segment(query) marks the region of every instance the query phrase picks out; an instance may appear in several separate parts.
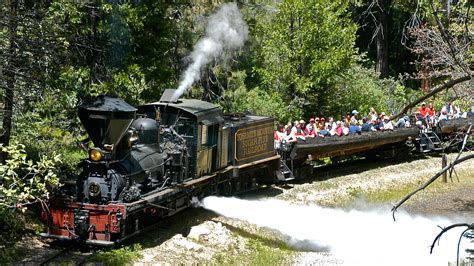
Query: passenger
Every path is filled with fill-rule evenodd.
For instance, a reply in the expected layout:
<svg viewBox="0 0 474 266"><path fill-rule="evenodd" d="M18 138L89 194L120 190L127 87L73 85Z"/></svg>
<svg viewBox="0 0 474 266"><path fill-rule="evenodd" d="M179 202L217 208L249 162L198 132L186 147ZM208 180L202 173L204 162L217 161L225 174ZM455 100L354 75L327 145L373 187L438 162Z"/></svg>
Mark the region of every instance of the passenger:
<svg viewBox="0 0 474 266"><path fill-rule="evenodd" d="M323 137L330 136L329 130L326 129L326 123L321 123L320 126L319 136Z"/></svg>
<svg viewBox="0 0 474 266"><path fill-rule="evenodd" d="M331 136L333 136L337 133L335 131L337 126L335 121L333 117L329 117L328 120L330 130L329 131Z"/></svg>
<svg viewBox="0 0 474 266"><path fill-rule="evenodd" d="M383 125L383 130L388 131L393 131L394 129L392 122L391 122L389 117L385 115Z"/></svg>
<svg viewBox="0 0 474 266"><path fill-rule="evenodd" d="M470 112L469 110L467 113L467 117L474 116L474 106L471 106Z"/></svg>
<svg viewBox="0 0 474 266"><path fill-rule="evenodd" d="M349 134L353 135L354 134L359 134L360 136L361 132L361 128L356 124L350 124L349 127Z"/></svg>
<svg viewBox="0 0 474 266"><path fill-rule="evenodd" d="M428 115L433 118L434 118L436 112L434 107L433 103L429 103L428 106Z"/></svg>
<svg viewBox="0 0 474 266"><path fill-rule="evenodd" d="M422 102L421 105L421 107L417 109L417 113L418 111L422 117L425 118L428 116L428 111L429 111L428 107L427 107L425 102Z"/></svg>
<svg viewBox="0 0 474 266"><path fill-rule="evenodd" d="M445 120L447 120L448 119L447 112L448 111L445 110L441 111L441 113L438 118L438 121Z"/></svg>
<svg viewBox="0 0 474 266"><path fill-rule="evenodd" d="M378 114L377 113L373 107L370 107L370 110L368 114L368 121L374 121L378 118Z"/></svg>
<svg viewBox="0 0 474 266"><path fill-rule="evenodd" d="M383 120L381 118L377 118L377 120L373 121L372 120L374 128L378 131L379 130L383 130ZM380 114L384 114L383 112Z"/></svg>
<svg viewBox="0 0 474 266"><path fill-rule="evenodd" d="M335 135L340 137L341 136L343 135L342 121L338 121L336 122Z"/></svg>
<svg viewBox="0 0 474 266"><path fill-rule="evenodd" d="M280 150L282 142L284 141L287 136L287 134L284 126L280 125L279 124L277 132L276 130L274 136L275 148Z"/></svg>
<svg viewBox="0 0 474 266"><path fill-rule="evenodd" d="M310 122L306 127L304 132L307 138L312 138L316 137L316 131L314 121L315 121L313 117L312 119L311 117Z"/></svg>
<svg viewBox="0 0 474 266"><path fill-rule="evenodd" d="M350 124L349 123L345 123L343 126L342 131L344 136L345 136L349 135L350 131L349 128Z"/></svg>
<svg viewBox="0 0 474 266"><path fill-rule="evenodd" d="M424 116L423 117L421 113L419 113L421 112L417 110L414 115L415 115L415 117L416 125L420 127L419 125L421 125L422 128L426 128L428 125L427 126L427 121Z"/></svg>
<svg viewBox="0 0 474 266"><path fill-rule="evenodd" d="M403 116L405 117L400 118L397 122L395 126L397 128L401 128L410 127L410 120L408 116Z"/></svg>
<svg viewBox="0 0 474 266"><path fill-rule="evenodd" d="M351 117L351 113L347 112L349 113L346 113L346 115L343 121L344 121L344 125L349 125L350 123Z"/></svg>
<svg viewBox="0 0 474 266"><path fill-rule="evenodd" d="M448 118L449 119L453 118L454 115L456 111L456 107L453 105L451 100L447 101L446 105L442 107L441 112L445 111Z"/></svg>
<svg viewBox="0 0 474 266"><path fill-rule="evenodd" d="M361 132L367 132L376 131L376 129L374 127L372 122L370 121L365 117L363 117L362 120L363 123L361 127Z"/></svg>
<svg viewBox="0 0 474 266"><path fill-rule="evenodd" d="M304 120L302 118L299 122L301 128L303 132L305 132L306 124Z"/></svg>
<svg viewBox="0 0 474 266"><path fill-rule="evenodd" d="M358 125L358 116L359 112L357 110L353 110L352 113L352 115L350 119L350 125Z"/></svg>
<svg viewBox="0 0 474 266"><path fill-rule="evenodd" d="M319 129L320 119L321 118L317 117L315 119L315 129L316 137L319 133Z"/></svg>
<svg viewBox="0 0 474 266"><path fill-rule="evenodd" d="M299 122L300 121L296 121L293 123L293 127L291 129L292 134L295 134L297 130L298 127L300 127Z"/></svg>
<svg viewBox="0 0 474 266"><path fill-rule="evenodd" d="M306 137L304 133L300 127L296 130L298 131L294 134L297 140L298 139L306 140Z"/></svg>
<svg viewBox="0 0 474 266"><path fill-rule="evenodd" d="M292 126L290 121L288 124L284 126L284 128L286 132L286 134L287 136L291 134L291 130Z"/></svg>

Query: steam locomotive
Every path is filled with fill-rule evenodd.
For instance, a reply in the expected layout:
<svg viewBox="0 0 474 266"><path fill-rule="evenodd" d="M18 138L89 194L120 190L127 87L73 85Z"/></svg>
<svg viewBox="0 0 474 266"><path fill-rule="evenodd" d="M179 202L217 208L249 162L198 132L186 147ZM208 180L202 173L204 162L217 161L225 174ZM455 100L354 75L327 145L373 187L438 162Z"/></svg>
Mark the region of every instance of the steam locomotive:
<svg viewBox="0 0 474 266"><path fill-rule="evenodd" d="M103 96L88 101L79 107L78 115L94 146L88 151L88 158L81 162L82 171L77 180L72 192L63 191L49 200L48 207L43 210L42 217L47 223L49 229L41 236L63 240L76 240L89 245L110 246L137 234L160 219L174 214L192 205L194 200L211 195L235 195L255 188L259 185L283 182L302 176L313 168L304 163L310 158L332 157L364 152L379 154L383 151L395 152L407 146L407 142L414 141L420 147L435 149L433 138L421 135L418 129L408 128L378 135L374 133L344 138L330 138L289 144L275 150L273 136L274 120L268 117L240 114L224 114L215 104L191 99L172 100L173 90L166 90L159 101L139 106L135 108L117 97Z"/></svg>
<svg viewBox="0 0 474 266"><path fill-rule="evenodd" d="M51 199L48 208L41 214L48 225L48 231L42 236L65 240L79 240L91 245L106 246L119 242L136 234L159 219L173 214L191 205L193 198L202 198L208 195L232 195L256 188L258 184L283 181L285 177L279 174L281 161L274 148L273 137L274 119L267 117L238 114L224 115L216 104L190 99L171 100L174 90L166 90L159 102L150 103L136 108L116 97L103 96L84 103L79 107L78 115L93 144L86 159L81 163L82 172L78 177L74 193L64 193Z"/></svg>

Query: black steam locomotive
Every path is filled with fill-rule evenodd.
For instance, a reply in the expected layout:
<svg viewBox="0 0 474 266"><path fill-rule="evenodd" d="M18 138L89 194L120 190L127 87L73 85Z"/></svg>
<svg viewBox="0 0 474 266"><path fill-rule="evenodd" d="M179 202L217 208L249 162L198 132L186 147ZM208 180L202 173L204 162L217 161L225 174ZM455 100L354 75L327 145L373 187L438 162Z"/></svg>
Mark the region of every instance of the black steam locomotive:
<svg viewBox="0 0 474 266"><path fill-rule="evenodd" d="M150 103L136 108L115 97L103 96L85 103L79 107L78 115L94 145L89 151L89 156L81 164L83 171L77 179L74 192L61 194L50 199L42 216L48 225L48 231L42 236L65 240L78 240L86 244L104 246L112 245L136 234L159 219L173 214L190 206L194 200L210 195L235 195L255 188L260 184L281 182L312 173L312 166L305 163L308 159L345 156L363 152L369 156L380 155L408 154L407 143L414 143L421 152L440 149L440 140L434 132L421 132L416 128L405 128L390 132L375 132L341 138L316 139L283 145L277 151L274 147L273 131L274 119L267 117L239 114L225 115L217 106L210 103L191 99L182 99L171 101L174 90L166 90L159 102ZM472 124L472 117L460 124Z"/></svg>
<svg viewBox="0 0 474 266"><path fill-rule="evenodd" d="M286 178L282 175L275 173L281 171L281 159L274 149L273 136L273 118L240 114L224 115L216 105L198 100L182 99L174 102L170 101L174 90L166 90L159 102L133 107L117 97L103 96L85 103L79 107L78 115L94 145L89 151L89 158L81 163L83 170L77 180L75 193L55 197L49 201L49 208L43 213L43 217L48 223L48 232L42 236L66 240L77 239L93 245L110 245L123 240L139 232L148 225L155 223L158 218L171 215L189 206L194 198L201 198L208 195L231 195L250 190L262 183L273 183Z"/></svg>

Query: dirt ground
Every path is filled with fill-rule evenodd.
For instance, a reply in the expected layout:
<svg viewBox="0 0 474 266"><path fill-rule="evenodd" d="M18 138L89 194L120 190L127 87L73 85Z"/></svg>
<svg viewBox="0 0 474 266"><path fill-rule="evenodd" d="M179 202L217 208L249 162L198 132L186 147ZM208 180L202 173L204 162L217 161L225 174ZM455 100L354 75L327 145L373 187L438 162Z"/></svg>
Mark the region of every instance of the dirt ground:
<svg viewBox="0 0 474 266"><path fill-rule="evenodd" d="M232 220L202 209L189 209L162 222L147 232L131 239L128 244L140 243L143 257L134 263L138 265L157 265L210 263L217 264L248 264L248 261L239 261L245 254L253 256L266 252L278 256L263 260L262 264L272 264L276 261L281 264L339 265L339 261L328 253L322 252L287 251L278 246L282 239L277 232L260 228L245 222ZM360 208L357 204L361 199L376 202L373 204L394 204L410 191L422 184L441 169L441 156L426 156L396 162L390 161L376 162L364 160L340 165L336 167L324 167L318 168L313 178L282 185L272 185L247 194L242 198L253 199L261 199L270 198L283 200L299 204L313 204L341 208ZM438 181L416 195L399 209L415 214L432 215L450 217L454 216L461 217L467 222L474 222L474 160L469 160L457 166L453 179L445 183ZM16 263L33 265L49 254L57 251L35 238L33 246L24 248L25 256ZM457 154L449 154L448 161L452 161ZM36 258L27 254L36 254ZM399 189L406 187L406 191Z"/></svg>

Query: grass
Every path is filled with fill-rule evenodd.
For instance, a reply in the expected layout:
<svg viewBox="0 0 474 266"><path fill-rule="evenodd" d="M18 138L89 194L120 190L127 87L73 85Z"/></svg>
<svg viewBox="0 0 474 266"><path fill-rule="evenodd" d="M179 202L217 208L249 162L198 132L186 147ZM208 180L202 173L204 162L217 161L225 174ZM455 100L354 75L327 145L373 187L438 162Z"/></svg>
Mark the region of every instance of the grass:
<svg viewBox="0 0 474 266"><path fill-rule="evenodd" d="M293 252L285 243L276 241L274 244L277 246L269 246L265 243L257 239L248 239L248 245L251 251L251 254L249 264L252 265L274 265L285 264L286 258Z"/></svg>
<svg viewBox="0 0 474 266"><path fill-rule="evenodd" d="M280 234L274 231L260 228L250 225L243 227L236 227L229 225L225 225L231 230L233 234L237 235L245 239L245 251L235 252L235 250L227 250L214 255L214 262L219 265L284 265L289 264L296 251L292 248L281 238ZM236 255L229 255L231 254L238 254Z"/></svg>
<svg viewBox="0 0 474 266"><path fill-rule="evenodd" d="M380 204L397 202L420 187L428 178L422 182L421 181L402 184L398 184L387 189L379 190L374 190L351 192L348 194L353 198L358 198L370 203ZM472 181L469 177L473 177L469 170L465 171L458 171L459 182L455 181L455 177L452 182L448 179L447 183L442 182L441 178L438 179L422 191L418 192L418 194L414 195L413 199L425 197L424 198L441 194L457 188L461 188Z"/></svg>
<svg viewBox="0 0 474 266"><path fill-rule="evenodd" d="M105 265L131 265L135 261L143 257L141 253L142 247L138 244L134 244L131 246L126 246L118 249L114 249L105 251L99 251L91 256L88 260L90 262L99 262Z"/></svg>

